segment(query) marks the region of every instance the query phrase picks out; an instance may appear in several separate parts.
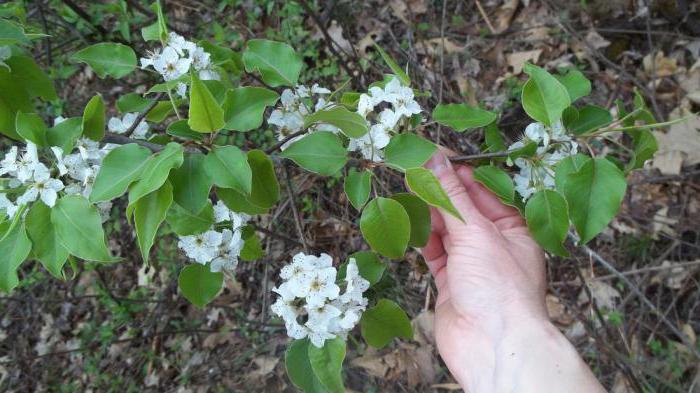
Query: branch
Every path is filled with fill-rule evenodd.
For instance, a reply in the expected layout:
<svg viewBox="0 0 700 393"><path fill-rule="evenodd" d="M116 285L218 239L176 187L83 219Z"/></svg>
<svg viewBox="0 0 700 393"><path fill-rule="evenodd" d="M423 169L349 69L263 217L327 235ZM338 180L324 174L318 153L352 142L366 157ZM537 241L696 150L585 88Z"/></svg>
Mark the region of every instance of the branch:
<svg viewBox="0 0 700 393"><path fill-rule="evenodd" d="M508 156L508 155L513 152L503 151L501 152L495 152L478 154L470 155L464 155L448 157L451 162L464 162L490 158L499 158Z"/></svg>
<svg viewBox="0 0 700 393"><path fill-rule="evenodd" d="M307 128L305 128L301 130L293 133L289 135L279 142L271 147L265 150L264 152L269 155L270 154L281 148L281 146L296 137L304 134L307 130Z"/></svg>
<svg viewBox="0 0 700 393"><path fill-rule="evenodd" d="M304 250L308 254L309 252L309 248L304 236L303 224L296 205L296 199L291 180L291 176L287 165L283 164L284 171L287 185L287 190L289 194L290 201L297 231L302 245Z"/></svg>
<svg viewBox="0 0 700 393"><path fill-rule="evenodd" d="M164 149L165 146L149 142L144 140L134 139L124 135L112 133L107 132L102 140L103 142L108 143L120 144L121 145L127 144L134 143L147 148L154 152L158 152Z"/></svg>
<svg viewBox="0 0 700 393"><path fill-rule="evenodd" d="M146 108L143 112L141 112L135 120L124 133L126 136L130 136L143 119L152 111L159 102L159 100L163 97L164 93L162 92L156 95L153 100Z"/></svg>

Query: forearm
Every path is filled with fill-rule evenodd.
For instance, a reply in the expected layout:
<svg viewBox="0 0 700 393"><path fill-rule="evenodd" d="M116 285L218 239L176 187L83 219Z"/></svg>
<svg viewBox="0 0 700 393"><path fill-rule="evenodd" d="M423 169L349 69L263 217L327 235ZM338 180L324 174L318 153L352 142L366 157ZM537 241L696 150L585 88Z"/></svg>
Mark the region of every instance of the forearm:
<svg viewBox="0 0 700 393"><path fill-rule="evenodd" d="M466 391L471 393L492 392L577 392L605 392L586 364L582 360L571 343L549 322L539 322L526 325L508 327L503 332L503 336L487 341L478 352L467 353L464 364L469 367L457 367L454 374Z"/></svg>

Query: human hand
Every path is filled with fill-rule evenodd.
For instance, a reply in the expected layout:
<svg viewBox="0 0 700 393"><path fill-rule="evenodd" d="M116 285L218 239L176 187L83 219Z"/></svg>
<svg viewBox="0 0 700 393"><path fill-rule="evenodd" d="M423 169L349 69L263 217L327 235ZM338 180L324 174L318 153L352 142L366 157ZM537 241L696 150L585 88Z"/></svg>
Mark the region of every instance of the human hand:
<svg viewBox="0 0 700 393"><path fill-rule="evenodd" d="M545 304L545 269L543 252L530 235L524 221L516 209L502 204L498 198L473 179L471 168L464 166L453 167L446 157L449 152L445 150L437 152L426 166L433 171L462 217L464 222L447 213L436 209L432 210L432 233L422 253L435 280L438 291L435 326L437 346L441 356L461 386L471 392L528 391L563 391L563 385L551 385L551 377L560 378L575 391L603 391L601 387L565 338L549 321Z"/></svg>

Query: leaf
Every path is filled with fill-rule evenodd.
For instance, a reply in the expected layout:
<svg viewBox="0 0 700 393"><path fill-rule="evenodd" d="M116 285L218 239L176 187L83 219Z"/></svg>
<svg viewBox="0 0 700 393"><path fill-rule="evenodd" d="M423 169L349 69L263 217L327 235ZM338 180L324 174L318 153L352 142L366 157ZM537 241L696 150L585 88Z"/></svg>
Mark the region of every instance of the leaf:
<svg viewBox="0 0 700 393"><path fill-rule="evenodd" d="M133 205L142 197L160 188L166 181L171 170L180 167L183 162L183 147L177 143L171 142L166 145L165 149L153 155L145 162L144 167L138 180L129 188L129 205Z"/></svg>
<svg viewBox="0 0 700 393"><path fill-rule="evenodd" d="M166 217L166 215L173 201L173 188L169 182L165 182L159 189L139 199L134 206L134 222L139 246L144 263L148 263L149 255L150 250L153 244L159 227Z"/></svg>
<svg viewBox="0 0 700 393"><path fill-rule="evenodd" d="M387 52L384 51L379 45L375 43L375 47L386 64L405 86L410 86L411 82L410 79L406 73Z"/></svg>
<svg viewBox="0 0 700 393"><path fill-rule="evenodd" d="M425 139L414 134L404 133L393 137L385 149L385 163L400 170L405 170L411 168L422 167L432 156L437 148L433 143Z"/></svg>
<svg viewBox="0 0 700 393"><path fill-rule="evenodd" d="M47 130L47 140L49 146L57 146L62 148L64 152L69 152L73 150L75 143L82 133L82 117L73 117L64 120L64 121Z"/></svg>
<svg viewBox="0 0 700 393"><path fill-rule="evenodd" d="M2 261L0 264L0 290L6 292L10 292L20 283L17 274L17 270L22 263L29 255L32 248L32 244L26 233L24 222L13 221L8 231L0 240L0 255L2 255Z"/></svg>
<svg viewBox="0 0 700 393"><path fill-rule="evenodd" d="M180 273L178 281L179 287L184 297L194 305L198 307L202 308L212 301L221 289L223 285L224 274L220 272L211 272L209 266L203 265L197 263L193 263L184 267Z"/></svg>
<svg viewBox="0 0 700 393"><path fill-rule="evenodd" d="M67 249L70 254L85 260L100 262L113 262L117 259L112 256L107 248L100 215L96 207L88 202L85 198L75 195L61 197L51 211L51 220L62 245Z"/></svg>
<svg viewBox="0 0 700 393"><path fill-rule="evenodd" d="M242 231L242 238L244 242L244 246L241 250L240 256L241 260L248 261L253 261L258 259L262 257L264 253L259 240L255 233L255 230L250 226L245 226Z"/></svg>
<svg viewBox="0 0 700 393"><path fill-rule="evenodd" d="M432 112L432 118L440 124L447 126L458 132L464 132L465 130L484 127L495 121L497 117L495 113L484 110L477 107L472 107L465 104L438 104Z"/></svg>
<svg viewBox="0 0 700 393"><path fill-rule="evenodd" d="M485 165L473 169L473 176L476 181L482 184L491 191L505 204L515 206L515 194L513 182L511 178L506 172L499 168L491 165Z"/></svg>
<svg viewBox="0 0 700 393"><path fill-rule="evenodd" d="M200 212L206 205L213 182L205 167L205 156L200 153L185 153L183 163L180 167L171 171L169 179L173 189L173 201L193 213Z"/></svg>
<svg viewBox="0 0 700 393"><path fill-rule="evenodd" d="M214 223L214 213L212 203L207 201L204 207L198 213L194 213L180 206L176 203L172 203L170 208L167 213L166 220L174 232L181 236L193 235L202 233L209 229Z"/></svg>
<svg viewBox="0 0 700 393"><path fill-rule="evenodd" d="M245 213L250 215L265 214L269 208L263 208L256 205L251 202L249 197L233 189L221 188L217 188L216 192L219 199L231 210L235 212Z"/></svg>
<svg viewBox="0 0 700 393"><path fill-rule="evenodd" d="M6 60L7 64L12 70L12 78L27 90L31 97L39 97L46 101L50 101L57 100L58 98L52 79L42 70L32 57L21 55L14 55Z"/></svg>
<svg viewBox="0 0 700 393"><path fill-rule="evenodd" d="M317 111L305 117L304 122L304 127L307 128L314 124L318 123L329 124L338 128L347 136L351 138L359 138L365 135L368 131L367 121L361 115L356 112L352 112L343 106L335 106L330 108Z"/></svg>
<svg viewBox="0 0 700 393"><path fill-rule="evenodd" d="M286 86L294 87L297 83L302 66L302 60L296 53L292 47L284 43L261 39L252 39L247 42L245 50L243 54L243 61L246 72L251 73L256 72L260 74L263 81L271 87Z"/></svg>
<svg viewBox="0 0 700 393"><path fill-rule="evenodd" d="M564 195L568 203L570 217L581 239L581 244L585 244L603 230L618 212L625 193L627 184L624 175L615 164L604 158L587 159L576 172L563 172L557 169L557 186Z"/></svg>
<svg viewBox="0 0 700 393"><path fill-rule="evenodd" d="M46 132L47 128L41 117L33 113L28 113L26 114L21 111L17 111L16 115L15 124L16 132L26 140L31 142L40 147L46 147L48 142Z"/></svg>
<svg viewBox="0 0 700 393"><path fill-rule="evenodd" d="M391 342L393 338L400 337L408 339L413 339L413 330L409 318L399 305L392 301L387 299L380 299L376 305L366 310L363 314L360 322L362 336L369 345L376 348L382 348Z"/></svg>
<svg viewBox="0 0 700 393"><path fill-rule="evenodd" d="M591 91L591 82L578 70L572 68L564 75L555 75L555 77L566 89L572 103L582 97L589 95Z"/></svg>
<svg viewBox="0 0 700 393"><path fill-rule="evenodd" d="M563 247L563 243L566 237L569 225L569 220L566 201L562 195L555 191L549 190L541 190L533 195L527 202L525 209L525 216L529 230L537 242L546 250L556 255L563 256L568 256L568 251Z"/></svg>
<svg viewBox="0 0 700 393"><path fill-rule="evenodd" d="M204 134L194 131L190 128L188 124L188 120L182 119L173 122L169 124L166 133L169 135L175 136L186 139L200 141L204 140Z"/></svg>
<svg viewBox="0 0 700 393"><path fill-rule="evenodd" d="M306 393L323 393L327 391L315 375L309 359L309 350L310 342L307 338L300 340L295 340L289 345L285 354L285 363L287 374L294 385Z"/></svg>
<svg viewBox="0 0 700 393"><path fill-rule="evenodd" d="M217 131L224 127L225 123L224 118L224 111L206 86L199 79L195 73L192 73L191 81L190 102L188 118L189 116L188 124L192 130L203 133L209 133Z"/></svg>
<svg viewBox="0 0 700 393"><path fill-rule="evenodd" d="M414 247L423 247L427 244L431 231L431 218L429 206L421 199L413 194L405 193L398 193L391 196L391 198L397 201L403 206L409 217L410 225L410 236L408 245Z"/></svg>
<svg viewBox="0 0 700 393"><path fill-rule="evenodd" d="M527 62L524 67L524 71L531 77L523 87L522 96L522 100L523 108L530 117L548 126L550 126L560 120L563 112L571 103L571 99L565 86L561 83L553 76L543 69Z"/></svg>
<svg viewBox="0 0 700 393"><path fill-rule="evenodd" d="M339 171L345 164L348 160L347 153L340 140L335 134L327 131L319 131L311 133L296 141L284 150L280 155L285 158L291 159L300 166L310 171L326 176L332 175Z"/></svg>
<svg viewBox="0 0 700 393"><path fill-rule="evenodd" d="M25 218L26 231L33 244L33 254L53 276L62 279L64 278L62 271L64 265L68 258L69 253L61 243L54 227L51 223L51 208L41 202L37 202L32 205Z"/></svg>
<svg viewBox="0 0 700 393"><path fill-rule="evenodd" d="M340 337L330 340L326 340L322 348L318 348L312 344L308 346L308 356L311 367L315 375L323 386L331 393L341 393L345 392L342 377L342 365L346 352L346 342Z"/></svg>
<svg viewBox="0 0 700 393"><path fill-rule="evenodd" d="M463 221L462 217L442 187L439 181L430 170L423 168L411 168L406 171L406 182L410 190L427 203L433 206L443 209L457 218Z"/></svg>
<svg viewBox="0 0 700 393"><path fill-rule="evenodd" d="M410 222L408 214L400 203L394 200L381 197L378 197L369 202L362 213L360 221L360 226L362 234L373 250L387 257L397 259L403 256L410 237Z"/></svg>
<svg viewBox="0 0 700 393"><path fill-rule="evenodd" d="M629 165L629 169L633 169L642 168L647 160L651 159L658 150L658 144L655 136L650 130L642 129L633 129L625 131L632 136L633 142L633 149L634 155Z"/></svg>
<svg viewBox="0 0 700 393"><path fill-rule="evenodd" d="M151 122L158 123L162 122L169 116L170 116L173 111L172 103L169 101L163 100L165 101L160 101L147 113L146 120Z"/></svg>
<svg viewBox="0 0 700 393"><path fill-rule="evenodd" d="M92 140L99 141L104 137L105 123L105 106L101 96L98 94L93 96L86 106L83 112L82 123L82 134Z"/></svg>
<svg viewBox="0 0 700 393"><path fill-rule="evenodd" d="M103 78L108 75L114 78L120 78L132 72L136 67L137 63L137 59L133 49L125 45L117 43L99 43L83 49L75 53L71 58L72 60L86 63L94 70L98 77Z"/></svg>
<svg viewBox="0 0 700 393"><path fill-rule="evenodd" d="M348 174L345 178L344 189L346 195L351 204L358 210L361 210L365 203L368 201L371 189L371 179L372 173L367 170L363 170L359 173L355 168L351 168L348 172Z"/></svg>
<svg viewBox="0 0 700 393"><path fill-rule="evenodd" d="M275 105L280 96L274 91L260 87L238 87L240 88L231 89L226 92L225 100L223 104L225 124L224 128L228 130L234 130L243 132L259 128L262 124L264 112L266 107Z"/></svg>
<svg viewBox="0 0 700 393"><path fill-rule="evenodd" d="M111 200L122 195L127 189L132 182L139 178L144 169L150 161L151 150L136 144L127 144L116 148L109 152L103 160L99 171L96 177L89 199L92 203Z"/></svg>
<svg viewBox="0 0 700 393"><path fill-rule="evenodd" d="M586 105L578 111L578 115L577 119L569 123L568 127L570 131L577 135L584 135L595 131L613 122L612 116L608 110L594 105Z"/></svg>
<svg viewBox="0 0 700 393"><path fill-rule="evenodd" d="M31 42L27 36L25 35L23 27L6 19L0 19L0 45L11 45L18 44L29 45Z"/></svg>
<svg viewBox="0 0 700 393"><path fill-rule="evenodd" d="M338 274L338 280L342 280L345 279L347 266L349 259L354 258L358 268L359 274L370 283L370 287L380 281L386 268L386 264L381 261L376 253L369 251L359 251L348 256L348 260L340 266Z"/></svg>
<svg viewBox="0 0 700 393"><path fill-rule="evenodd" d="M250 194L252 189L252 171L246 155L239 148L232 146L219 147L217 146L207 155L204 161L204 168L212 182L219 187L235 189L244 194Z"/></svg>
<svg viewBox="0 0 700 393"><path fill-rule="evenodd" d="M248 162L253 173L251 194L249 200L254 205L264 209L272 207L279 199L279 186L272 161L265 153L259 150L250 150L248 153Z"/></svg>
<svg viewBox="0 0 700 393"><path fill-rule="evenodd" d="M125 95L120 96L116 103L117 107L121 113L136 112L142 112L147 109L149 105L154 101L149 99L148 99L139 94L135 93L129 93Z"/></svg>
<svg viewBox="0 0 700 393"><path fill-rule="evenodd" d="M485 142L488 152L498 152L505 151L507 148L500 132L496 123L497 122L493 122L486 127L484 132Z"/></svg>

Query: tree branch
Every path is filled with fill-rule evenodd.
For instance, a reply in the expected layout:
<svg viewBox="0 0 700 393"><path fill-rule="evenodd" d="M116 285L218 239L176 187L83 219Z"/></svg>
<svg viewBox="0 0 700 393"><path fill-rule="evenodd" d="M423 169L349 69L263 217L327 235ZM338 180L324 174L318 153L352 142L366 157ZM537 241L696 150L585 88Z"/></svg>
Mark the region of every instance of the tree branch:
<svg viewBox="0 0 700 393"><path fill-rule="evenodd" d="M143 119L154 109L156 105L158 105L160 99L165 95L162 91L155 96L153 101L147 106L145 110L141 112L135 120L129 127L123 135L130 136Z"/></svg>
<svg viewBox="0 0 700 393"><path fill-rule="evenodd" d="M484 153L479 154L469 155L462 155L449 157L450 162L464 162L490 158L499 158L508 156L512 152L505 151L500 152Z"/></svg>

